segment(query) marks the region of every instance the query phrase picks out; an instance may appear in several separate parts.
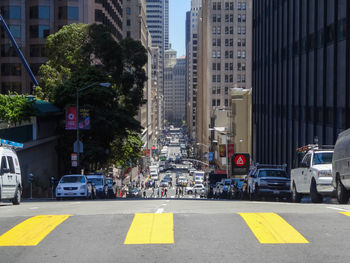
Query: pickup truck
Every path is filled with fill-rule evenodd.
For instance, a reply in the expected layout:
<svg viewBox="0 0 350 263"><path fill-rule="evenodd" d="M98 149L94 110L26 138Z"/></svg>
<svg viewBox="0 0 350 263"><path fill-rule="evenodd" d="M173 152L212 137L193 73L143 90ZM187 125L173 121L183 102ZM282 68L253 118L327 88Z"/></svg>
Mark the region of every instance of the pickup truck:
<svg viewBox="0 0 350 263"><path fill-rule="evenodd" d="M310 195L311 201L314 203L318 203L322 202L324 196L335 196L335 189L332 183L332 165L333 147L320 147L316 144L301 147L297 149L297 158L302 162L296 162L296 167L291 170L291 182L290 189L292 193L292 202L300 202L303 195Z"/></svg>

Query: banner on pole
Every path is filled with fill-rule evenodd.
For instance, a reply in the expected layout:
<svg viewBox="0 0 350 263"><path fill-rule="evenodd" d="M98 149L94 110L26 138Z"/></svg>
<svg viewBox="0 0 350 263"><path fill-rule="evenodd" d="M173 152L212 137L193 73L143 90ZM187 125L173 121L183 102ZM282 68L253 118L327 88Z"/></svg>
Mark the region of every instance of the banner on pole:
<svg viewBox="0 0 350 263"><path fill-rule="evenodd" d="M77 111L75 106L70 106L66 108L66 130L76 130L77 126Z"/></svg>

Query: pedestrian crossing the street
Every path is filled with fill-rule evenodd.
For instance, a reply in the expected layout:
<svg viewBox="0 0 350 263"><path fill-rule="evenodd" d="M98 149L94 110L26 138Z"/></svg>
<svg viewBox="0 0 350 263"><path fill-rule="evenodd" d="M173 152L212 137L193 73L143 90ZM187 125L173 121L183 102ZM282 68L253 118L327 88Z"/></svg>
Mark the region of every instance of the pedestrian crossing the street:
<svg viewBox="0 0 350 263"><path fill-rule="evenodd" d="M177 223L173 213L161 213L136 213L124 233L117 235L121 238L124 245L131 245L172 244L176 244L176 236L174 233L174 225L181 224L180 219ZM311 243L298 229L293 226L293 222L287 222L281 215L274 213L234 213L232 217L238 216L242 221L242 226L248 228L252 236L261 244L307 244ZM69 224L69 218L75 216L69 215L38 215L27 219L10 229L4 233L0 233L0 247L23 246L36 246L44 241L48 235L53 235L59 225ZM339 212L333 216L345 216L350 217L350 212Z"/></svg>

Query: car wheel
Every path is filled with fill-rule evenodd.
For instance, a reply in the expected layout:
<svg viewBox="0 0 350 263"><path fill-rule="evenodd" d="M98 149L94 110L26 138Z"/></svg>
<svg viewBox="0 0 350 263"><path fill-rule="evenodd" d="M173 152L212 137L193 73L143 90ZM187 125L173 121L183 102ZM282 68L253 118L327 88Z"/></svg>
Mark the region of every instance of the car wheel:
<svg viewBox="0 0 350 263"><path fill-rule="evenodd" d="M296 187L294 183L293 184L292 193L291 198L292 196L292 202L296 203L300 203L301 199L301 194L298 193Z"/></svg>
<svg viewBox="0 0 350 263"><path fill-rule="evenodd" d="M321 203L323 201L323 197L317 192L316 183L315 179L312 179L312 180L310 188L310 196L312 203Z"/></svg>
<svg viewBox="0 0 350 263"><path fill-rule="evenodd" d="M15 192L15 195L13 199L12 200L13 205L19 205L21 201L21 189L19 188L17 188Z"/></svg>
<svg viewBox="0 0 350 263"><path fill-rule="evenodd" d="M337 181L337 189L336 187L337 195L337 199L339 203L340 204L344 204L348 203L350 196L350 191L347 190L344 186L340 180L339 178Z"/></svg>
<svg viewBox="0 0 350 263"><path fill-rule="evenodd" d="M194 193L190 190L189 189L188 194L192 195L190 194L192 194Z"/></svg>

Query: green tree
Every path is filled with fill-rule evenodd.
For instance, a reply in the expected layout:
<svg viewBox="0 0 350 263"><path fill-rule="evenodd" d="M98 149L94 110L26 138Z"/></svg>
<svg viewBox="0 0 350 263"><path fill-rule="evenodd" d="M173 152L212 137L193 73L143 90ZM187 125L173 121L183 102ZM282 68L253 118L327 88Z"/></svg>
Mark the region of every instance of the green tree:
<svg viewBox="0 0 350 263"><path fill-rule="evenodd" d="M100 168L108 162L119 160L116 156L120 156L120 149L124 149L123 158L128 154L132 160L138 157L127 147L121 148L130 136L141 131L140 123L134 119L140 107L144 102L143 97L143 90L144 82L147 78L143 69L147 59L146 51L140 42L129 39L122 40L119 44L113 39L107 29L102 25L89 25L74 24L64 27L57 33L48 37L46 49L49 61L40 68L41 77L40 90L44 96L60 108L64 108L69 105L76 105L76 89L85 87L93 83L108 82L113 85L109 88L97 86L80 92L80 106L89 110L91 122L91 130L81 131L81 139L84 144L84 153L80 161L86 167ZM72 145L75 140L75 133L71 131L66 131L64 127L64 120L59 127L60 141L58 150L68 167Z"/></svg>
<svg viewBox="0 0 350 263"><path fill-rule="evenodd" d="M34 101L27 99L24 95L12 94L9 93L8 95L0 94L0 122L5 122L9 124L18 124L24 121L29 120L31 116L35 116L36 112L34 106Z"/></svg>

